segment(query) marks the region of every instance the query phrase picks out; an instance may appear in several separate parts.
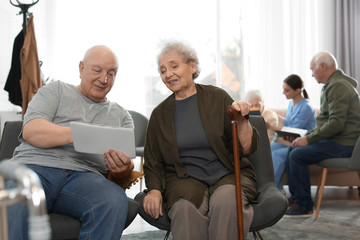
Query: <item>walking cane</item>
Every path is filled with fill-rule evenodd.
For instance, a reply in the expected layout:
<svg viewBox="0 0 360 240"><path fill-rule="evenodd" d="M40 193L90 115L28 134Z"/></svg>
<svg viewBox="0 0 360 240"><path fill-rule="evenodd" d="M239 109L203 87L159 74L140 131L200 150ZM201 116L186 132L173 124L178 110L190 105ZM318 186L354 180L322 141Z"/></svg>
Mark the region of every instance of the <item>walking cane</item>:
<svg viewBox="0 0 360 240"><path fill-rule="evenodd" d="M243 227L243 223L242 202L242 191L241 187L240 166L239 150L238 141L237 124L237 120L239 116L239 112L232 107L233 106L228 106L227 111L227 113L231 120L232 129L233 145L234 162L235 174L236 198L237 212L238 226L239 240L244 240ZM249 119L249 115L246 115L245 118Z"/></svg>

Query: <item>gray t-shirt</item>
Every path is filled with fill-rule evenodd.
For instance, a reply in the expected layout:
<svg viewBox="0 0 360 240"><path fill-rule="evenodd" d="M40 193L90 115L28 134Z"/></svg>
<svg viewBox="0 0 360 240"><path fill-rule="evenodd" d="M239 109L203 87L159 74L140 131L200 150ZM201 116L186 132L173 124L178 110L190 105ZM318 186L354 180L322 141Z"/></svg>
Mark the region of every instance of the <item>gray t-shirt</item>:
<svg viewBox="0 0 360 240"><path fill-rule="evenodd" d="M230 170L225 167L211 148L202 123L197 100L197 94L194 95L183 100L175 100L175 109L174 113L176 133L177 145L181 161L185 165L187 174L192 177L211 185L215 184L220 178L230 173Z"/></svg>
<svg viewBox="0 0 360 240"><path fill-rule="evenodd" d="M58 81L54 81L47 84L40 89L29 104L24 119L24 124L33 119L38 118L45 119L55 124L62 126L69 126L70 121L89 123L117 127L135 128L130 113L116 103L108 101L98 103L93 101L81 94L75 86ZM62 146L47 149L34 147L23 140L20 134L19 138L22 143L16 148L12 160L24 164L34 164L38 165L80 171L90 171L105 174L108 169L105 162L103 154L89 154L76 152L72 143Z"/></svg>

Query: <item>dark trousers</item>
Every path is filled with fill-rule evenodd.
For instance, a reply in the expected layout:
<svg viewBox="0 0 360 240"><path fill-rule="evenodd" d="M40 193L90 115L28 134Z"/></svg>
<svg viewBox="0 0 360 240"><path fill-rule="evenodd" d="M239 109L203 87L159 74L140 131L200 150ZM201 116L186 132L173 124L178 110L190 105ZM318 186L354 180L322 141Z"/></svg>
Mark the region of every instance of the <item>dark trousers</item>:
<svg viewBox="0 0 360 240"><path fill-rule="evenodd" d="M311 197L311 187L310 180L309 169L308 165L317 163L323 160L330 158L336 158L351 157L354 146L344 146L330 140L324 140L322 141L305 146L296 148L290 148L288 158L288 178L289 190L292 196L292 197L296 199L296 204L300 206L300 207L309 211L313 209L313 201Z"/></svg>
<svg viewBox="0 0 360 240"><path fill-rule="evenodd" d="M82 223L79 239L112 239L117 240L121 238L122 233L126 220L128 209L128 201L126 196L124 190L114 183L108 180L99 174L91 172L81 171L75 171L32 165L26 165L36 172L40 179L46 196L46 203L48 212L58 213L68 215L80 220ZM8 207L9 239L19 240L24 239L28 239L28 208L21 202ZM7 188L16 187L16 183L12 181L7 181Z"/></svg>

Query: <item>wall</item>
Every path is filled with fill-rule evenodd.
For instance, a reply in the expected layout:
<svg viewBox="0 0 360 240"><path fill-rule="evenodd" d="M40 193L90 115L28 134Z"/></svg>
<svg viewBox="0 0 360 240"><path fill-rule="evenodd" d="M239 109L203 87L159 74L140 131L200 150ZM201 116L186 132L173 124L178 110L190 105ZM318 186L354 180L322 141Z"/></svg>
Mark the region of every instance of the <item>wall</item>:
<svg viewBox="0 0 360 240"><path fill-rule="evenodd" d="M122 2L122 7L111 7L118 1L104 0L101 4L94 0L79 1L59 0L46 1L41 0L29 10L34 13L35 28L38 46L39 58L43 63L42 69L45 78L60 80L74 84L79 83L77 66L87 48L95 43L110 44L119 56L120 70L113 90L108 97L129 109L137 110L148 116L156 103L160 102L169 92L159 78L156 63L157 43L167 37L186 37L198 52L202 72L199 79L214 72L214 41L212 29L217 28L213 21L207 21L208 17L216 14L214 7L215 1L197 1L197 8L185 9L190 18L174 20L172 10L176 1L166 1L165 6L157 5L161 0L152 3L145 1ZM280 108L289 104L282 93L282 81L288 74L297 73L304 79L306 88L315 106L319 106L321 87L311 76L309 63L313 54L321 50L331 51L335 48L334 39L327 36L334 36L333 20L332 16L334 0L315 0L311 1L295 0L238 0L236 7L244 5L243 15L239 16L245 24L243 31L244 49L245 77L242 92L252 89L260 89L264 95L266 107ZM20 108L13 105L8 101L7 93L3 89L10 67L13 41L22 27L22 16L17 14L20 10L6 1L0 1L0 52L2 56L0 60L0 111L20 111ZM238 26L229 29L225 28L219 30L222 36L230 32L240 32ZM229 12L221 12L221 20L230 15L229 8L220 5L221 9ZM210 4L205 11L198 11L202 7L198 2ZM229 4L233 0L218 1L222 4ZM186 20L191 18L190 25ZM230 19L236 22L236 17Z"/></svg>
<svg viewBox="0 0 360 240"><path fill-rule="evenodd" d="M21 111L20 107L14 105L8 101L8 92L4 90L4 88L11 66L13 46L15 37L17 36L22 29L23 19L23 14L19 15L20 9L11 5L9 1L0 1L0 27L1 31L0 36L0 51L1 55L0 62L0 112L5 111ZM47 35L48 21L49 17L47 14L47 10L50 5L48 1L40 0L37 4L29 8L29 12L32 12L34 16L35 33L37 40L38 50L39 56L43 56L39 60L43 61L46 66L47 41L51 41L51 37L45 36ZM13 4L17 1L12 0Z"/></svg>

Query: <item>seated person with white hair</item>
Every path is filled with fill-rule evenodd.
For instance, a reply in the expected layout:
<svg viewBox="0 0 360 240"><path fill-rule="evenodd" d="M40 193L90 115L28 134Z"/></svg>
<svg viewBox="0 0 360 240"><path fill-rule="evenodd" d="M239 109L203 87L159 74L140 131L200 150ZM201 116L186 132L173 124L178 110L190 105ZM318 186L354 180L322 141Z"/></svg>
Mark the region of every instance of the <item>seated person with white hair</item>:
<svg viewBox="0 0 360 240"><path fill-rule="evenodd" d="M320 112L316 119L316 128L310 131L303 137L296 138L292 143L290 151L288 153L288 175L289 189L291 196L289 203L291 204L285 216L300 217L311 216L313 212L313 207L314 203L311 194L311 187L309 173L309 165L317 163L325 159L332 158L347 158L351 156L356 142L360 134L360 97L357 90L358 84L357 80L345 74L338 66L335 58L330 52L318 52L312 59L310 63L310 67L312 75L319 84L322 84Z"/></svg>
<svg viewBox="0 0 360 240"><path fill-rule="evenodd" d="M53 81L40 88L29 104L24 118L22 132L20 137L21 143L15 150L13 158L7 161L25 165L38 175L45 193L47 212L67 215L79 220L82 223L78 239L120 239L126 222L128 210L128 200L124 190L115 183L126 182L131 176L134 165L133 161L123 153L114 149L110 149L102 154L91 154L78 152L74 149L72 133L69 125L71 121L118 127L133 128L134 124L129 112L118 104L107 99L107 95L113 87L118 69L118 61L114 52L106 46L100 45L91 48L86 52L83 59L79 64L80 82L77 86L59 81ZM28 239L28 221L29 211L21 201L8 207L9 239ZM7 188L16 188L16 182L9 179L6 183ZM106 175L114 181L106 180Z"/></svg>
<svg viewBox="0 0 360 240"><path fill-rule="evenodd" d="M278 116L277 113L271 110L265 108L264 103L261 92L258 90L251 90L249 91L248 91L245 97L245 100L249 102L251 105L251 112L258 111L259 111L261 115L264 119L266 123L271 125L274 126L278 126L279 122ZM275 131L271 129L268 129L267 131L270 143L274 141L275 139Z"/></svg>

